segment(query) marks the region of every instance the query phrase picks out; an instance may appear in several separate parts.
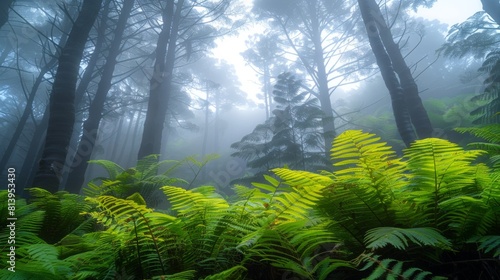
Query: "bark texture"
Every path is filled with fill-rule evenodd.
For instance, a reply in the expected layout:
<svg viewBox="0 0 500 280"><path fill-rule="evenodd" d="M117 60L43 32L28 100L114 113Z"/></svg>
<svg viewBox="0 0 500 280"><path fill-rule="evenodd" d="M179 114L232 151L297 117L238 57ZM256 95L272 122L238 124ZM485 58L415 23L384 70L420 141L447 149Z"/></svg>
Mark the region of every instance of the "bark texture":
<svg viewBox="0 0 500 280"><path fill-rule="evenodd" d="M71 193L79 193L84 183L84 177L97 137L107 95L111 87L113 75L117 61L117 56L121 53L120 49L123 36L135 0L125 0L122 7L114 33L114 37L111 44L106 62L103 68L101 79L98 84L96 94L89 108L89 116L83 126L83 133L80 141L70 169L70 174L68 178L66 190Z"/></svg>
<svg viewBox="0 0 500 280"><path fill-rule="evenodd" d="M390 59L395 72L397 73L403 92L413 125L419 138L428 138L432 136L433 128L427 113L420 98L417 84L414 79L411 71L405 61L398 44L394 41L392 33L389 27L386 23L379 6L374 0L367 0L370 11L377 26L378 31L383 44Z"/></svg>
<svg viewBox="0 0 500 280"><path fill-rule="evenodd" d="M150 80L150 91L147 110L141 144L138 153L138 160L148 155L161 153L162 136L163 134L169 96L171 89L172 74L174 67L177 38L184 0L179 0L175 6L173 1L168 1L163 16L163 28L158 37L153 75Z"/></svg>
<svg viewBox="0 0 500 280"><path fill-rule="evenodd" d="M67 149L71 138L75 117L74 100L75 102L75 91L80 64L89 33L100 9L102 0L84 0L82 8L73 26L66 43L60 54L59 63L55 77L49 103L50 109L50 113L47 133L42 157L33 185L37 187L41 187L49 191L54 192L58 190L61 179L61 171L64 164L67 153Z"/></svg>
<svg viewBox="0 0 500 280"><path fill-rule="evenodd" d="M358 0L358 2L366 29L370 45L375 56L384 81L390 93L394 115L398 131L402 139L406 146L409 146L416 138L411 121L403 90L393 68L391 60L381 40L376 22L369 4L366 0Z"/></svg>

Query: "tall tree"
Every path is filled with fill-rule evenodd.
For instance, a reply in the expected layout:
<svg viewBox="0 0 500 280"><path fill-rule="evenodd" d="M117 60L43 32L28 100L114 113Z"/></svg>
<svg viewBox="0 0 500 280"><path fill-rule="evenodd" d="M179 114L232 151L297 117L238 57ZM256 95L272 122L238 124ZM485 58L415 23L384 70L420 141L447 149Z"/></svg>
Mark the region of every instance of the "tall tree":
<svg viewBox="0 0 500 280"><path fill-rule="evenodd" d="M142 139L138 154L138 160L150 154L160 154L162 137L165 121L169 90L172 79L178 31L181 18L184 0L178 0L175 6L173 1L168 1L162 12L162 28L159 34L155 52L155 60L153 74L150 80L149 97L147 110Z"/></svg>
<svg viewBox="0 0 500 280"><path fill-rule="evenodd" d="M409 146L416 138L411 122L410 116L403 90L394 70L390 58L379 34L378 25L375 19L373 8L367 0L358 0L359 6L366 29L371 48L374 54L382 76L391 96L392 106L399 134L406 145Z"/></svg>
<svg viewBox="0 0 500 280"><path fill-rule="evenodd" d="M399 45L394 40L390 27L388 26L379 6L374 0L366 0L369 6L370 12L374 19L374 23L376 23L379 35L389 57L395 72L397 73L403 92L403 94L407 104L412 123L419 138L427 138L432 136L433 129L430 120L419 95L418 86L413 77L412 72L408 66L404 58Z"/></svg>
<svg viewBox="0 0 500 280"><path fill-rule="evenodd" d="M138 157L141 158L150 154L160 154L167 113L169 100L173 90L172 83L177 69L183 63L188 63L195 57L199 57L213 42L214 38L225 32L226 24L231 21L225 14L231 0L204 0L200 1L178 0L176 1L168 1L162 12L163 21L155 52L155 62L150 81L150 89L146 117Z"/></svg>
<svg viewBox="0 0 500 280"><path fill-rule="evenodd" d="M301 82L289 73L284 73L279 76L273 91L273 96L277 106L273 113L273 117L268 119L262 124L257 125L253 132L245 136L238 142L231 144L232 149L239 150L231 155L247 160L247 165L259 171L265 171L271 168L288 165L292 168L298 168L306 170L316 170L324 166L326 162L322 149L322 135L318 132L321 125L322 110L318 107L317 98L310 98L308 91L300 92Z"/></svg>
<svg viewBox="0 0 500 280"><path fill-rule="evenodd" d="M334 112L331 101L331 96L338 87L350 82L355 78L357 71L369 65L363 61L366 57L364 47L352 48L351 46L358 41L353 31L358 19L351 13L352 1L328 0L255 0L253 10L263 17L272 19L272 24L278 27L288 48L288 52L293 53L298 59L302 67L307 73L313 85L309 91L315 94L319 101L323 114L322 123L325 155L329 156L332 141L336 133ZM305 82L302 86L308 86Z"/></svg>
<svg viewBox="0 0 500 280"><path fill-rule="evenodd" d="M67 182L66 190L73 193L79 193L84 182L84 177L97 137L97 133L99 130L99 124L102 118L105 103L107 95L112 83L113 75L122 43L122 38L127 25L127 21L134 5L135 0L124 0L116 26L113 33L114 37L112 41L106 58L106 62L103 67L101 79L99 81L95 96L89 108L89 115L83 125L83 133L77 149Z"/></svg>
<svg viewBox="0 0 500 280"><path fill-rule="evenodd" d="M102 0L84 0L81 11L76 19L69 35L66 43L62 50L59 58L59 62L50 97L50 113L47 134L45 139L44 150L34 182L34 186L42 187L52 192L57 191L61 180L61 171L65 161L74 123L75 116L74 107L75 91L80 64L89 33L101 7Z"/></svg>
<svg viewBox="0 0 500 280"><path fill-rule="evenodd" d="M275 69L279 68L280 62L278 59L282 53L278 46L278 36L272 33L268 33L264 35L260 34L252 37L246 44L250 47L241 54L247 62L248 62L261 78L261 81L263 85L262 90L263 94L262 98L264 102L264 107L266 115L266 119L270 118L273 106L272 97L272 82L273 74L276 73L274 77L276 77L281 69Z"/></svg>

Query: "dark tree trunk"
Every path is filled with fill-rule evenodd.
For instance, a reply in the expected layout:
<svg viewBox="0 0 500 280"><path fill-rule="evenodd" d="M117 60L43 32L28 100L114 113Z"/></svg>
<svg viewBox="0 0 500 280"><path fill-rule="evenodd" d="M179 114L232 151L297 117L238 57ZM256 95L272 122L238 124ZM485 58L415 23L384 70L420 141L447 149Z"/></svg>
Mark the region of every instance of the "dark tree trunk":
<svg viewBox="0 0 500 280"><path fill-rule="evenodd" d="M11 6L11 4L15 1L13 0L4 0L0 1L0 27L1 29L3 25L7 23L8 20L9 10Z"/></svg>
<svg viewBox="0 0 500 280"><path fill-rule="evenodd" d="M106 40L106 34L109 10L109 5L112 0L106 0L102 11L100 15L101 18L97 30L97 35L94 46L94 50L89 59L86 67L76 89L75 96L75 106L76 110L74 127L65 163L65 170L63 170L63 184L66 184L69 174L70 169L73 163L73 159L77 150L83 129L84 112L83 108L87 104L83 102L85 95L88 91L90 83L97 77L101 75L102 67L98 67L98 62L102 60L103 46Z"/></svg>
<svg viewBox="0 0 500 280"><path fill-rule="evenodd" d="M163 27L157 42L155 62L153 73L150 82L150 91L142 139L138 154L138 160L148 155L161 153L161 148L162 138L167 110L168 97L171 89L171 82L175 59L176 45L179 26L184 0L179 0L174 12L174 1L168 1L163 16Z"/></svg>
<svg viewBox="0 0 500 280"><path fill-rule="evenodd" d="M413 129L407 105L404 97L403 90L394 71L390 58L385 49L379 34L376 22L369 4L366 0L358 0L358 2L366 29L370 45L375 56L384 81L390 93L394 115L398 131L406 146L409 146L416 138Z"/></svg>
<svg viewBox="0 0 500 280"><path fill-rule="evenodd" d="M61 179L61 174L67 153L67 149L71 138L75 116L74 106L76 85L81 61L89 33L100 9L102 0L85 0L79 15L74 24L59 58L59 64L55 77L49 103L50 109L48 128L42 158L39 163L39 167L34 180L34 186L41 187L49 191L54 192L58 190Z"/></svg>
<svg viewBox="0 0 500 280"><path fill-rule="evenodd" d="M498 25L500 25L500 2L497 0L481 0L482 6L484 11L489 14L491 18L493 18Z"/></svg>
<svg viewBox="0 0 500 280"><path fill-rule="evenodd" d="M19 195L23 196L24 189L30 187L36 172L37 164L41 158L42 154L43 144L45 144L39 140L44 139L48 124L49 115L49 111L47 107L41 120L36 126L35 131L33 135L21 169L17 181L18 187L19 185L21 189Z"/></svg>
<svg viewBox="0 0 500 280"><path fill-rule="evenodd" d="M370 10L375 21L381 38L383 43L392 63L395 72L397 73L409 111L412 123L419 138L428 138L432 136L433 128L430 120L419 95L419 91L410 69L406 63L399 47L394 41L391 30L387 25L378 4L373 0L369 1Z"/></svg>
<svg viewBox="0 0 500 280"><path fill-rule="evenodd" d="M120 48L123 34L135 0L125 0L114 32L114 37L110 47L109 53L104 66L101 79L98 84L97 90L94 98L89 108L89 116L83 126L83 133L76 153L74 157L73 162L70 168L70 174L68 178L66 190L71 193L79 193L83 185L85 177L85 173L96 141L99 128L99 124L101 120L107 95L110 89L114 71L117 62L117 58L120 53Z"/></svg>

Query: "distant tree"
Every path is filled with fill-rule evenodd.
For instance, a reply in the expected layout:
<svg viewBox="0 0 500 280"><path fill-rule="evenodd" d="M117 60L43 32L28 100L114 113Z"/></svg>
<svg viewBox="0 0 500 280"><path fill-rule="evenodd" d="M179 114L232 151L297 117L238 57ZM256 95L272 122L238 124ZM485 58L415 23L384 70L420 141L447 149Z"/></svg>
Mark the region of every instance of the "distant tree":
<svg viewBox="0 0 500 280"><path fill-rule="evenodd" d="M102 0L84 0L82 8L72 28L65 45L62 50L50 97L50 114L47 133L45 140L43 156L39 164L39 168L36 174L33 185L44 188L52 192L57 191L61 180L61 171L65 161L74 123L75 116L74 107L75 90L82 57L89 33L101 7Z"/></svg>
<svg viewBox="0 0 500 280"><path fill-rule="evenodd" d="M47 80L47 76L52 76L51 73L57 64L57 59L61 46L64 46L67 38L67 33L71 27L69 15L65 14L59 27L55 20L50 22L51 30L60 29L61 33L53 33L46 37L42 37L40 44L42 52L40 62L41 65L37 65L39 70L36 77L33 81L32 87L28 90L24 85L21 89L27 98L22 113L17 119L16 125L12 135L6 134L5 137L10 137L5 146L5 150L0 160L0 166L1 170L5 170L6 165L12 157L16 150L16 147L19 147L20 138L27 129L30 119L35 119L35 115L34 108L36 103L36 99L40 96L40 89ZM23 72L25 72L24 67L28 68L33 65L23 66L16 62L16 70L20 80L26 82ZM25 55L20 50L19 41L15 55L18 61ZM40 139L35 137L33 145L39 145ZM36 32L44 33L41 29ZM28 164L34 163L30 160ZM47 129L44 126L43 130ZM57 43L54 42L58 39ZM46 38L52 38L49 40ZM23 58L27 60L29 58ZM24 185L19 185L23 187Z"/></svg>
<svg viewBox="0 0 500 280"><path fill-rule="evenodd" d="M281 62L277 60L283 53L283 51L279 49L279 39L277 35L273 33L269 33L264 35L260 34L253 36L246 44L250 47L241 54L247 62L248 62L261 78L263 95L261 99L264 101L264 107L267 119L271 116L272 106L272 83L273 73L280 71L279 66Z"/></svg>
<svg viewBox="0 0 500 280"><path fill-rule="evenodd" d="M475 123L500 123L500 49L499 45L500 35L499 31L500 21L498 9L500 5L499 1L481 0L484 10L476 13L464 22L453 26L450 30L447 37L447 42L438 50L447 57L460 59L473 57L475 59L483 61L482 65L478 70L479 74L487 75L484 81L484 91L473 98L474 101L481 100L487 101L488 103L480 106L470 113L476 117Z"/></svg>
<svg viewBox="0 0 500 280"><path fill-rule="evenodd" d="M273 112L273 117L269 118L265 123L257 125L253 132L243 137L241 141L231 144L232 149L239 150L231 155L245 159L248 166L260 171L265 171L271 168L287 165L293 168L300 168L306 170L316 170L325 164L326 160L324 156L322 136L320 132L322 112L318 106L316 98L310 98L309 92L299 92L301 85L290 72L279 75L277 83L274 87L273 94L277 107Z"/></svg>
<svg viewBox="0 0 500 280"><path fill-rule="evenodd" d="M161 153L162 139L164 132L169 100L171 95L173 81L176 68L200 56L212 45L215 38L225 32L226 24L231 21L224 12L229 8L230 0L223 0L211 1L207 0L199 1L180 0L176 1L168 1L162 12L162 25L155 52L155 64L150 80L150 89L147 112L138 157L142 158L148 155Z"/></svg>
<svg viewBox="0 0 500 280"><path fill-rule="evenodd" d="M351 12L353 1L309 0L296 0L292 1L284 0L255 0L254 5L254 11L262 18L271 19L271 25L281 31L281 44L288 54L293 54L298 60L295 66L306 72L311 82L309 89L318 99L323 113L322 123L324 143L325 156L329 156L332 141L336 133L334 112L330 98L334 91L340 86L351 82L356 79L362 69L371 64L366 61L366 51L362 44L355 48L348 47L358 42L354 27L359 18ZM309 87L305 82L302 86Z"/></svg>

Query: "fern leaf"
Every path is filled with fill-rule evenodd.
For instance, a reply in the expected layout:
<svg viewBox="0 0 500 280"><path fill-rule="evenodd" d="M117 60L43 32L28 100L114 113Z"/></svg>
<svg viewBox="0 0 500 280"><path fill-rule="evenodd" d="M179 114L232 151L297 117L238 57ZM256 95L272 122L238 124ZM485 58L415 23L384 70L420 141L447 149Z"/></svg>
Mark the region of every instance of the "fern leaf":
<svg viewBox="0 0 500 280"><path fill-rule="evenodd" d="M213 275L208 276L203 280L241 280L245 279L244 276L246 274L247 270L244 266L238 265Z"/></svg>
<svg viewBox="0 0 500 280"><path fill-rule="evenodd" d="M488 254L488 253L492 254L494 258L496 258L500 256L500 236L498 235L495 235L491 236L487 236L477 237L473 238L468 241L470 243L478 243L479 245L477 249L485 251L483 252Z"/></svg>
<svg viewBox="0 0 500 280"><path fill-rule="evenodd" d="M115 180L119 174L120 174L125 171L122 167L115 163L111 161L107 160L90 160L89 163L92 164L96 164L102 166L108 173L109 179L111 180Z"/></svg>
<svg viewBox="0 0 500 280"><path fill-rule="evenodd" d="M361 263L367 263L359 270L364 271L370 268L375 267L372 271L370 275L364 279L368 280L385 279L402 279L406 280L415 279L426 279L427 277L432 275L432 273L415 267L405 268L404 262L393 259L381 259L381 257L377 255L369 254L361 254L360 259ZM431 279L436 280L444 280L448 278L439 276L432 276Z"/></svg>
<svg viewBox="0 0 500 280"><path fill-rule="evenodd" d="M375 228L367 231L365 239L366 248L373 249L383 248L388 245L391 245L398 249L403 250L407 249L409 247L409 243L411 242L419 246L429 246L451 249L451 242L436 230L432 228L410 228L406 229L390 227L381 227L379 228Z"/></svg>

